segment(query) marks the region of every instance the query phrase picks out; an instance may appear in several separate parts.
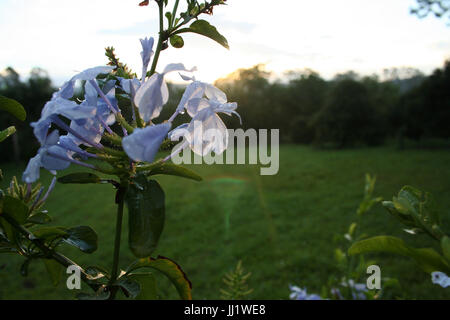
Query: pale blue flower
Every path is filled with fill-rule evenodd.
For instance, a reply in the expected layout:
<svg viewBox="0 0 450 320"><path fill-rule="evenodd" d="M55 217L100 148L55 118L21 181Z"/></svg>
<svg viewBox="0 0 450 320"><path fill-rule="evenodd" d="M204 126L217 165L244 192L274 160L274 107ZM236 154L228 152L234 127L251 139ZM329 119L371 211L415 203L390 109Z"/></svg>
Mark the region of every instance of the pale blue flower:
<svg viewBox="0 0 450 320"><path fill-rule="evenodd" d="M445 273L441 272L434 272L430 275L432 275L432 282L435 284L437 284L444 288L446 288L450 286L450 277L448 277Z"/></svg>
<svg viewBox="0 0 450 320"><path fill-rule="evenodd" d="M223 103L227 102L226 94L217 88L210 84L198 81L193 81L186 89L178 106L177 111L179 113L183 113L185 109L193 118L195 110L190 111L189 106L189 102L194 99L198 99L202 98L206 95L207 98L211 100L215 100L219 102ZM187 80L190 78L182 78Z"/></svg>
<svg viewBox="0 0 450 320"><path fill-rule="evenodd" d="M154 38L150 37L148 40L147 36L145 39L140 39L140 40L143 50L141 53L143 67L142 68L142 82L146 81L145 80L149 64L152 56L154 52L153 53Z"/></svg>
<svg viewBox="0 0 450 320"><path fill-rule="evenodd" d="M74 91L74 86L77 80L84 81L95 80L99 74L108 74L116 68L112 66L97 66L99 67L90 68L83 71L79 73L74 76L68 81L64 83L60 90L53 95L53 99L59 97L65 99L69 99L73 97Z"/></svg>
<svg viewBox="0 0 450 320"><path fill-rule="evenodd" d="M36 156L30 160L28 165L26 169L23 174L22 178L24 182L29 183L33 183L39 179L40 175L40 168L43 167L49 171L64 170L70 166L70 162L55 158L47 154L49 151L62 157L69 158L69 151L64 149L57 146L59 139L59 135L58 131L54 131L47 136L38 152Z"/></svg>
<svg viewBox="0 0 450 320"><path fill-rule="evenodd" d="M53 116L57 115L61 115L71 120L79 120L89 118L95 116L96 111L94 107L87 107L79 105L75 102L64 99L60 97L57 97L47 102L42 111L41 118L36 122L30 124L34 129L34 133L39 142L43 144L46 137L51 124L53 121Z"/></svg>
<svg viewBox="0 0 450 320"><path fill-rule="evenodd" d="M357 283L352 279L351 279L347 281L344 281L340 284L344 287L348 287L350 288L353 300L366 300L367 298L366 294L368 290L365 284L361 283Z"/></svg>
<svg viewBox="0 0 450 320"><path fill-rule="evenodd" d="M139 110L142 119L146 122L151 121L159 116L164 105L168 102L169 96L169 90L164 78L169 72L182 71L192 72L196 69L187 70L183 64L169 64L160 75L156 73L153 75L144 83L140 87L137 91L134 100L135 104Z"/></svg>
<svg viewBox="0 0 450 320"><path fill-rule="evenodd" d="M340 300L344 300L344 298L341 292L338 288L333 288L330 290L332 295Z"/></svg>
<svg viewBox="0 0 450 320"><path fill-rule="evenodd" d="M150 126L143 129L138 128L134 130L132 134L124 138L122 142L123 148L124 150L131 159L138 162L153 162L156 155L161 145L168 133L171 128L171 123L162 123L164 124L154 125Z"/></svg>
<svg viewBox="0 0 450 320"><path fill-rule="evenodd" d="M99 99L96 89L88 82L86 82L85 89L86 94L85 96L86 100L80 105L86 108L95 108L95 116L85 119L72 121L70 128L83 137L85 139L80 139L72 136L73 141L78 144L92 145L92 143L97 144L101 141L105 128L115 124L115 117L106 103L103 99ZM108 86L102 90L110 89L106 96L115 109L117 107L117 101L115 97L115 87ZM89 144L85 141L91 142Z"/></svg>
<svg viewBox="0 0 450 320"><path fill-rule="evenodd" d="M191 149L195 153L201 156L205 156L211 152L220 155L228 148L229 134L227 128L217 113L224 113L228 115L235 114L240 117L236 111L237 107L237 103L227 103L227 98L225 93L211 85L209 85L199 82L194 82L188 87L187 92L181 100L179 108L185 108L192 118L190 124L179 127L169 134L170 138L174 141L178 140L182 135L186 139L186 143ZM203 98L202 95L206 95L208 99Z"/></svg>
<svg viewBox="0 0 450 320"><path fill-rule="evenodd" d="M132 95L133 91L135 93L139 88L141 84L141 82L136 78L129 79L121 78L119 77L120 84L120 88L125 92L130 95Z"/></svg>
<svg viewBox="0 0 450 320"><path fill-rule="evenodd" d="M302 289L296 286L291 286L292 285L289 286L291 291L290 298L292 300L322 300L322 299L319 295L315 294L308 294L306 288L304 289Z"/></svg>

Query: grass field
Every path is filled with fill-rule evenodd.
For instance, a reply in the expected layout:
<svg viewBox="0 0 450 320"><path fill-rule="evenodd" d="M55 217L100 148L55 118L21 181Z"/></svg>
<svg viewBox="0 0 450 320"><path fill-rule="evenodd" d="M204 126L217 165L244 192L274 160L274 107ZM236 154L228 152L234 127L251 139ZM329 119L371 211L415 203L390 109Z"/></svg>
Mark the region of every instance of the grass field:
<svg viewBox="0 0 450 320"><path fill-rule="evenodd" d="M248 283L254 290L249 299L289 299L289 283L308 287L309 292L319 292L332 273L338 275L333 256L336 246L333 242L335 235L345 233L349 225L355 218L355 211L363 195L365 173L375 174L378 179L374 194L389 200L404 185L408 184L433 193L441 209L445 223L450 226L450 150L416 150L398 151L389 147L340 151L327 151L298 146L282 146L280 152L280 173L271 177L259 176L259 168L255 166L197 166L192 168L204 176L204 182L198 183L173 177L157 177L166 192L167 204L167 222L157 253L173 259L181 265L193 283L193 295L195 299L219 299L222 277L241 260L245 269L253 273ZM53 225L90 225L99 234L99 250L90 256L64 246L63 251L84 266L95 264L110 268L115 219L114 191L108 186L77 186L57 185L47 204L47 208L54 219ZM36 262L27 279L20 276L21 257L0 255L0 299L66 299L75 296L62 285L53 288L40 262ZM430 276L420 271L410 260L390 255L371 255L381 267L383 277L396 277L400 282L404 298L450 298L450 291L431 284ZM401 225L378 205L364 218L362 230L369 235L387 234L400 236L410 243L419 246L431 245L427 238L414 238L401 231ZM14 175L21 175L24 165L2 165L6 181ZM124 268L133 259L127 247L125 230L121 255ZM175 290L158 277L164 298L176 298ZM49 183L50 176L42 171L44 183ZM72 166L70 171L79 170Z"/></svg>

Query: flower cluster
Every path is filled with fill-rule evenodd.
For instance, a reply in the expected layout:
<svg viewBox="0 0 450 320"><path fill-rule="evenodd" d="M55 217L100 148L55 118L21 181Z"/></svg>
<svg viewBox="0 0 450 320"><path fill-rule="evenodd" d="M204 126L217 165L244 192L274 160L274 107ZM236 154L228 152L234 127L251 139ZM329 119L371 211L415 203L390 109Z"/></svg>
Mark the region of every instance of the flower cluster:
<svg viewBox="0 0 450 320"><path fill-rule="evenodd" d="M291 291L290 298L292 300L322 300L322 299L319 295L315 294L308 294L306 288L304 289L298 288L300 287L289 285Z"/></svg>
<svg viewBox="0 0 450 320"><path fill-rule="evenodd" d="M366 294L368 291L365 284L357 283L351 279L347 281L343 280L339 285L349 290L352 300L366 300L367 298ZM297 286L289 286L291 292L290 297L291 300L322 300L323 298L316 294L308 294L306 288L303 289ZM342 300L346 299L339 288L331 288L330 292L334 299Z"/></svg>
<svg viewBox="0 0 450 320"><path fill-rule="evenodd" d="M432 282L435 284L437 284L444 288L449 287L450 287L450 277L445 274L446 273L440 272L434 272L431 274L432 278Z"/></svg>
<svg viewBox="0 0 450 320"><path fill-rule="evenodd" d="M368 290L365 284L361 283L356 283L353 279L349 279L351 280L341 282L341 286L350 289L351 295L353 300L366 300L367 298L366 294ZM332 294L336 296L340 299L345 299L342 295L340 290L336 288L332 288Z"/></svg>
<svg viewBox="0 0 450 320"><path fill-rule="evenodd" d="M186 143L181 147L174 152L180 152L185 148L190 148L196 153L203 156L209 152L222 153L228 145L228 131L217 113L224 113L228 115L236 114L237 103L228 103L225 93L209 84L198 81L192 76L180 75L183 80L192 82L187 88L173 116L168 120L156 125L151 121L160 116L163 106L169 101L169 90L164 76L172 72L181 72L192 74L196 69L188 69L182 64L169 64L161 73L147 74L153 53L154 38L141 39L142 74L140 78L135 77L128 79L114 75L115 67L103 66L88 69L76 75L64 84L61 88L44 107L40 119L31 124L34 129L34 133L41 145L37 155L31 159L23 175L23 180L29 184L39 180L41 167L55 174L59 170L65 170L72 163L93 169L98 169L85 160L92 158L99 159L107 148L101 143L105 133L121 142L117 147L122 147L132 165L137 162L153 162L161 145L167 137L175 141L184 136ZM132 111L133 123L139 118L141 126L131 125L123 118L117 97L118 92L123 92L130 102ZM173 122L178 115L187 112L192 118L191 123L187 123L171 131ZM82 83L84 91L84 100L80 102L74 95L76 85ZM215 130L220 139L213 138L196 129L199 123L205 130ZM110 127L116 123L123 127L120 136ZM53 126L60 128L50 132ZM59 129L67 133L61 136Z"/></svg>

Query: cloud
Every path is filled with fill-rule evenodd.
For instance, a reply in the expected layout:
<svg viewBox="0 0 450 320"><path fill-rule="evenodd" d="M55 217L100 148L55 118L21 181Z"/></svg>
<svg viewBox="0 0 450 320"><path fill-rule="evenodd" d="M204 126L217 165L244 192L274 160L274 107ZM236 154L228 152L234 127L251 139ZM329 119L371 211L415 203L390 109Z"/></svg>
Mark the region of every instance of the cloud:
<svg viewBox="0 0 450 320"><path fill-rule="evenodd" d="M160 68L170 62L181 62L188 66L199 66L198 77L206 81L212 81L233 71L237 68L250 67L261 62L269 62L268 67L278 72L288 69L311 67L326 76L352 69L363 72L372 72L396 65L409 65L422 68L426 71L441 66L450 51L450 30L438 18L421 20L409 14L409 6L414 4L414 0L348 0L344 2L332 0L319 0L315 1L229 0L227 5L216 9L214 15L204 17L229 39L231 50L227 51L212 41L198 35L184 35L186 46L181 50L169 49L162 54ZM147 36L157 37L156 6L153 2L147 7L137 7L138 1L110 0L88 0L68 1L46 0L1 0L0 5L0 36L2 43L0 54L0 69L10 65L21 71L29 70L36 66L46 69L53 78L58 80L70 77L75 71L107 63L103 52L106 46L114 46L120 58L137 71L140 67L140 38Z"/></svg>

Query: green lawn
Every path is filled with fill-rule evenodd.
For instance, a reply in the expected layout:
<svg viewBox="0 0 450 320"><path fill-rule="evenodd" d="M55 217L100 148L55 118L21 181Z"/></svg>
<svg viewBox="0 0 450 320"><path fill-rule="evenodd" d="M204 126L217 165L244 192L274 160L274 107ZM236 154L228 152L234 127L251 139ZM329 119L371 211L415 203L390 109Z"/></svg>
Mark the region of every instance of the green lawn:
<svg viewBox="0 0 450 320"><path fill-rule="evenodd" d="M404 185L409 184L433 193L441 209L445 224L450 224L450 150L414 150L400 151L390 148L380 148L337 151L327 151L298 146L282 146L280 158L280 173L275 176L260 176L257 166L196 166L192 168L204 176L204 181L200 183L173 177L157 177L166 192L167 202L167 217L166 228L155 256L159 254L175 260L182 266L193 284L194 299L219 299L222 277L242 259L245 270L253 272L248 284L254 289L250 299L288 299L290 284L306 286L309 292L318 292L332 273L338 275L333 256L335 235L345 233L349 225L355 218L355 211L363 195L365 172L377 175L375 195L390 199ZM114 235L115 215L114 192L109 185L81 186L57 185L48 202L46 207L54 218L54 225L90 225L99 234L99 250L91 255L82 254L65 246L62 251L84 266L95 264L110 268ZM74 294L65 289L64 283L56 288L52 287L41 263L37 261L26 279L19 275L21 257L1 255L0 260L0 299L58 299L72 298ZM431 284L430 276L420 271L410 260L390 255L371 255L381 267L383 277L395 277L401 282L404 298L450 298L450 290ZM362 230L370 235L388 234L400 236L410 243L420 246L431 245L427 238L414 238L401 231L401 225L378 205L364 218ZM24 165L2 165L6 181L14 175L21 175ZM165 280L158 278L164 298L176 298L175 291ZM126 243L127 233L123 232L124 241L121 252L124 267L133 260ZM43 182L49 184L50 176L42 170ZM70 171L79 170L72 165Z"/></svg>

